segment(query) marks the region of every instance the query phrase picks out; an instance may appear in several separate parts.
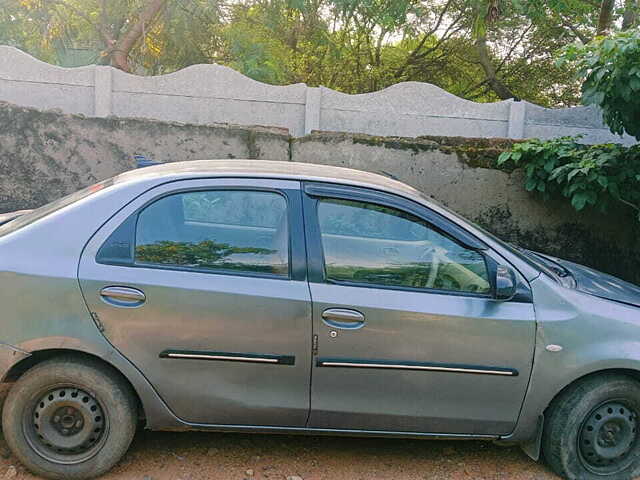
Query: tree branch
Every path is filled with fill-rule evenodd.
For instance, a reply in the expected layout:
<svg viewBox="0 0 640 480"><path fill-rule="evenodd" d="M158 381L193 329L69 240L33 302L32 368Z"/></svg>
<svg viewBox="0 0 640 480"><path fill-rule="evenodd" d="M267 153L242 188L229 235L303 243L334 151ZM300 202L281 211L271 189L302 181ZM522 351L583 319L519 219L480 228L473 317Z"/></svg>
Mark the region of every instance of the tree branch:
<svg viewBox="0 0 640 480"><path fill-rule="evenodd" d="M613 12L615 5L615 0L602 0L598 22L597 29L597 35L600 36L606 35L610 30L613 23Z"/></svg>
<svg viewBox="0 0 640 480"><path fill-rule="evenodd" d="M505 64L511 57L516 48L520 45L528 33L533 27L533 23L531 23L524 31L516 42L512 45L510 49L500 63L496 70L498 73Z"/></svg>
<svg viewBox="0 0 640 480"><path fill-rule="evenodd" d="M510 90L497 76L496 70L493 64L486 41L486 35L478 35L476 42L476 46L479 62L485 73L488 84L500 99L504 100L516 97Z"/></svg>
<svg viewBox="0 0 640 480"><path fill-rule="evenodd" d="M583 33L578 28L571 24L563 17L561 17L561 22L562 26L569 29L582 43L586 44L590 42L591 38Z"/></svg>
<svg viewBox="0 0 640 480"><path fill-rule="evenodd" d="M130 71L129 59L128 59L130 52L137 42L143 35L144 31L149 29L153 25L159 14L166 6L168 0L150 0L146 7L142 11L137 22L131 25L127 31L119 38L113 50L112 57L112 65L124 71Z"/></svg>
<svg viewBox="0 0 640 480"><path fill-rule="evenodd" d="M76 7L61 0L56 0L51 4L61 6L72 12L76 15L83 19L93 27L99 35L101 35L107 47L111 46L115 41L113 37L108 30L107 30L101 25L95 23L91 17Z"/></svg>
<svg viewBox="0 0 640 480"><path fill-rule="evenodd" d="M625 6L622 25L622 30L627 30L635 26L637 22L638 16L638 10L639 6L638 4L638 0L625 0Z"/></svg>
<svg viewBox="0 0 640 480"><path fill-rule="evenodd" d="M453 2L453 0L448 0L440 13L436 22L435 26L428 31L423 34L422 38L416 47L410 52L402 66L396 71L395 76L396 78L400 78L404 73L406 69L415 59L418 54L425 44L428 39L439 29L446 14L448 10Z"/></svg>

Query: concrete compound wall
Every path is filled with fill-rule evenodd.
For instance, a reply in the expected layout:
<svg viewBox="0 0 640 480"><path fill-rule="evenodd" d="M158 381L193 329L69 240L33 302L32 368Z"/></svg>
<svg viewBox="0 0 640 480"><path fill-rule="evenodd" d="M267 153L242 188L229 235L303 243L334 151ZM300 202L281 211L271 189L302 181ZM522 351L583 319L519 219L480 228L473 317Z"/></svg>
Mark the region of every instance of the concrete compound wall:
<svg viewBox="0 0 640 480"><path fill-rule="evenodd" d="M289 144L287 131L278 129L237 127L228 125L206 126L185 125L130 119L86 119L79 116L70 116L50 111L42 111L0 103L0 212L36 207L86 186L135 167L133 155L144 154L158 161L189 160L207 158L261 158L288 160Z"/></svg>
<svg viewBox="0 0 640 480"><path fill-rule="evenodd" d="M506 101L484 104L464 100L428 83L405 82L377 92L358 95L348 95L323 87L308 87L304 84L274 86L255 81L229 68L218 65L194 65L174 73L155 77L144 77L125 73L111 67L94 65L76 68L62 68L44 63L12 47L0 46L0 101L43 109L59 109L63 112L98 117L136 117L199 124L222 123L275 126L287 129L296 138L315 130L363 133L373 135L414 137L422 135L511 138L552 137L581 134L588 143L620 142L629 144L635 142L632 138L612 135L602 122L600 112L590 107L560 109L546 109L527 102Z"/></svg>
<svg viewBox="0 0 640 480"><path fill-rule="evenodd" d="M524 190L522 171L503 171L495 168L495 161L500 152L511 144L510 140L453 138L449 137L396 138L339 133L315 132L301 138L293 138L283 129L224 125L203 126L124 118L89 118L21 107L0 102L0 213L25 208L33 208L90 184L134 167L133 155L142 154L160 162L212 158L248 158L305 162L343 166L390 175L410 184L461 214L508 240L595 267L640 283L640 256L637 252L637 221L622 210L606 216L590 212L575 213L564 201L545 203Z"/></svg>

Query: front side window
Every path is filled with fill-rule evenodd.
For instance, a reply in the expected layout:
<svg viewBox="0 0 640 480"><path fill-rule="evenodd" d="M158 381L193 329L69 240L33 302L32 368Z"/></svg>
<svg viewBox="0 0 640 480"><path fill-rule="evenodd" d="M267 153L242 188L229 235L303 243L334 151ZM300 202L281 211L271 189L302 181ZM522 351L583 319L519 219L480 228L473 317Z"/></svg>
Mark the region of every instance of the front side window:
<svg viewBox="0 0 640 480"><path fill-rule="evenodd" d="M433 229L424 221L405 212L379 205L355 201L326 199L318 201L318 215L325 260L325 272L327 279L340 282L359 283L381 286L404 287L487 294L491 291L484 257L476 251L464 247L448 236Z"/></svg>
<svg viewBox="0 0 640 480"><path fill-rule="evenodd" d="M272 274L286 276L289 270L289 241L286 200L282 195L272 192L236 190L210 190L178 193L161 198L145 208L139 215L136 230L135 263L192 268L203 270L227 270L240 272Z"/></svg>

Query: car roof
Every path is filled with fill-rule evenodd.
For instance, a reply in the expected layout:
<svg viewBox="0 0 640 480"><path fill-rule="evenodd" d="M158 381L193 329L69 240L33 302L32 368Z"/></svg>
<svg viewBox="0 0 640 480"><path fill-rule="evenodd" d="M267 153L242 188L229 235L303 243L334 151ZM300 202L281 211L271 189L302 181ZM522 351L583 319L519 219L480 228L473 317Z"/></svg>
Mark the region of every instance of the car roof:
<svg viewBox="0 0 640 480"><path fill-rule="evenodd" d="M213 177L256 177L316 181L354 185L371 188L380 189L411 197L422 196L419 191L401 182L382 175L342 167L294 162L263 160L196 160L180 162L168 162L160 165L152 166L126 172L118 176L113 180L117 183L141 180L164 179L170 180Z"/></svg>

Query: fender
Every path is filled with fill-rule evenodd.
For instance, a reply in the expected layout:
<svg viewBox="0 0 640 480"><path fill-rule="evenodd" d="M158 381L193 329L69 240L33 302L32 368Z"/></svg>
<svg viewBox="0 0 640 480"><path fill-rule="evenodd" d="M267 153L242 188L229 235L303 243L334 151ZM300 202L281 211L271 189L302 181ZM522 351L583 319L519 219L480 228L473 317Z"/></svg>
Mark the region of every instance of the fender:
<svg viewBox="0 0 640 480"><path fill-rule="evenodd" d="M497 443L515 443L520 444L527 455L536 460L540 458L541 441L544 424L544 412L550 404L564 389L586 377L605 372L615 371L640 378L640 341L595 343L581 351L579 358L572 359L581 365L572 371L570 376L554 382L553 370L557 370L557 362L550 360L548 353L537 352L530 383L516 428L510 435L501 438ZM626 353L631 356L621 358L620 353Z"/></svg>
<svg viewBox="0 0 640 480"><path fill-rule="evenodd" d="M51 336L29 340L16 345L0 342L0 380L4 381L13 368L29 358L48 352L55 351L61 354L65 352L71 353L78 352L96 357L110 365L122 374L131 384L140 400L146 416L146 423L145 428L151 430L186 430L185 426L173 413L140 371L119 352L108 343L91 343L72 337Z"/></svg>

